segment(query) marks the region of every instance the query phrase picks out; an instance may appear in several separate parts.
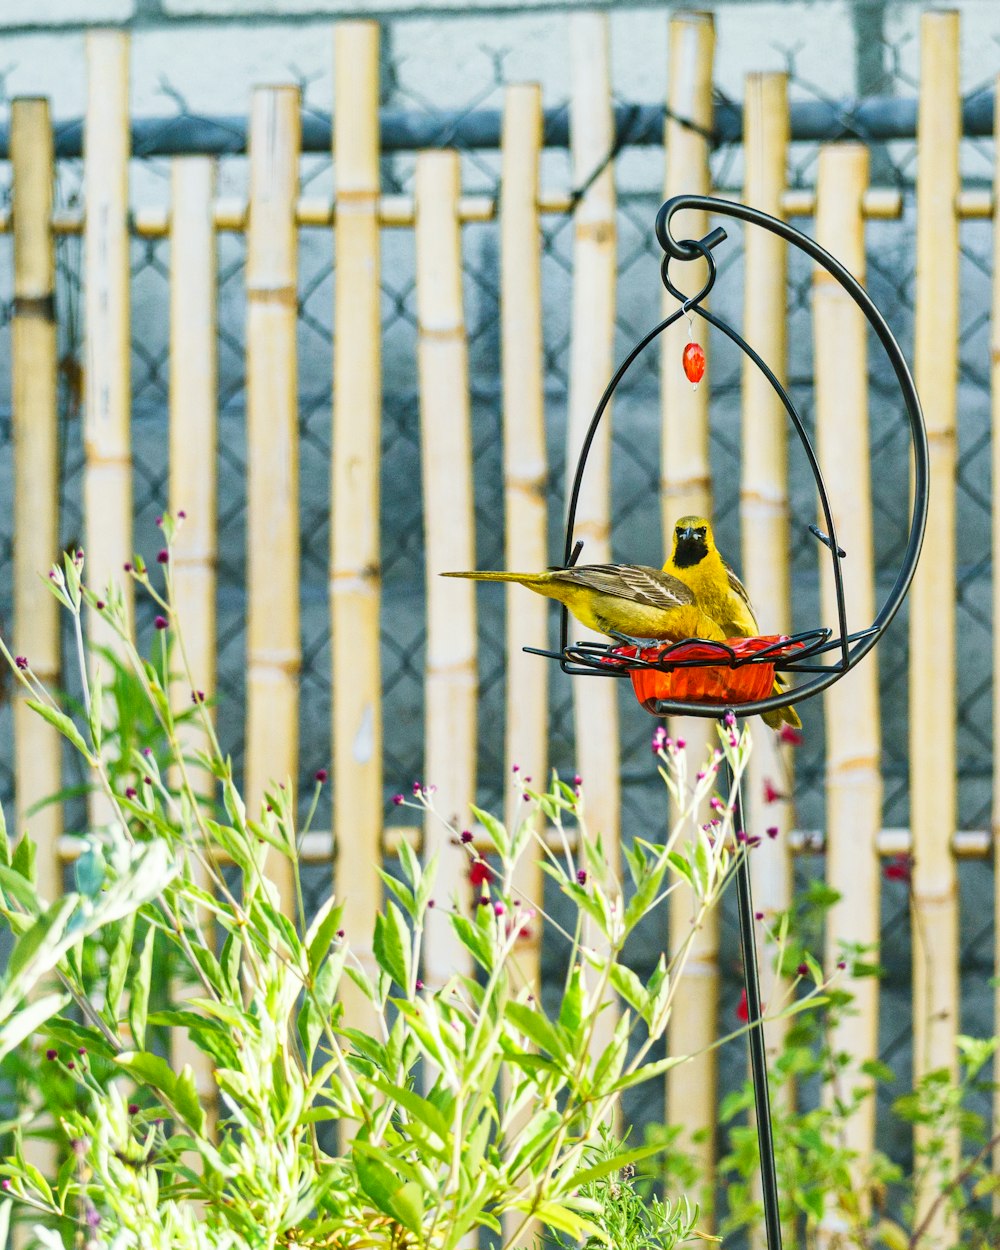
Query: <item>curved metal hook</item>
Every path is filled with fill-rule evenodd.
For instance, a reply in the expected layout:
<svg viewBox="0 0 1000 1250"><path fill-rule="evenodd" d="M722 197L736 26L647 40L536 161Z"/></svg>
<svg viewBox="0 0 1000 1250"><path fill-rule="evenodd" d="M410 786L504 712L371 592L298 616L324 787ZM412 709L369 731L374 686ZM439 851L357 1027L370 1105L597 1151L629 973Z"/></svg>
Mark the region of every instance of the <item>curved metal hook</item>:
<svg viewBox="0 0 1000 1250"><path fill-rule="evenodd" d="M571 562L576 509L587 458L601 418L617 386L640 353L670 325L692 310L730 337L763 372L782 401L802 441L824 503L829 532L841 630L836 646L841 650L841 661L832 667L802 668L816 675L801 686L740 707L741 716L764 712L797 702L828 687L861 659L878 641L895 614L912 581L927 521L929 464L926 430L913 380L900 348L881 313L853 275L819 244L781 220L737 202L696 195L680 195L664 203L657 213L655 235L666 255L660 269L665 286L683 305L645 335L626 357L607 386L592 419L577 464L567 515L565 562ZM699 240L675 240L668 227L674 212L686 209L725 215L767 230L806 254L835 278L861 309L885 351L904 400L913 450L913 493L911 498L909 539L896 580L871 627L848 636L841 575L832 518L815 455L793 405L769 367L732 328L699 306L715 278L715 266L709 252L728 236L720 226ZM708 286L695 297L684 297L669 280L667 271L669 258L688 261L704 257L710 269ZM624 677L625 673L597 664L591 668L568 664L568 612L562 608L560 662L564 672ZM717 706L660 700L656 714L719 715Z"/></svg>
<svg viewBox="0 0 1000 1250"><path fill-rule="evenodd" d="M701 240L676 240L670 232L670 219L678 209L685 206L681 201L696 198L679 196L665 202L658 211L655 223L655 232L658 243L667 256L678 260L687 261L695 260L707 250L711 250L728 237L725 229L720 226L714 228Z"/></svg>
<svg viewBox="0 0 1000 1250"><path fill-rule="evenodd" d="M669 265L673 257L669 254L665 255L660 267L661 279L666 290L681 303L681 312L686 315L691 308L701 303L713 288L717 275L717 266L707 241L712 236L706 236L706 240L692 240L686 241L694 250L694 256L690 259L704 258L708 267L708 276L701 290L695 295L685 296L672 281L669 275ZM726 232L722 231L724 237Z"/></svg>

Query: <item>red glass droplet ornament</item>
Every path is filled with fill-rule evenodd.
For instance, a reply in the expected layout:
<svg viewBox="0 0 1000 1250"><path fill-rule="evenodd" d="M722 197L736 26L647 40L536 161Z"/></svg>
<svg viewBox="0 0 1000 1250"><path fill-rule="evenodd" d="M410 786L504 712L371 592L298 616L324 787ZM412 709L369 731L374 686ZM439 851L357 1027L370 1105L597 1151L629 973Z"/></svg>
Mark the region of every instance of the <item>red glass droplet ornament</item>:
<svg viewBox="0 0 1000 1250"><path fill-rule="evenodd" d="M690 341L684 347L682 360L685 374L689 381L696 386L703 378L706 366L706 358L704 350L698 342Z"/></svg>

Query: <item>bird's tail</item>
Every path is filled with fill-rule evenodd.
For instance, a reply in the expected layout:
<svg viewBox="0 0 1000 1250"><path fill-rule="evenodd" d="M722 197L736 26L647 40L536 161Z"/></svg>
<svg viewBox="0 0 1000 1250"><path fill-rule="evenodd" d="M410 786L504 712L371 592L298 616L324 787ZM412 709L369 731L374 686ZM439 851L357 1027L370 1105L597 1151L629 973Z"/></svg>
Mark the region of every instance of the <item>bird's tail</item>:
<svg viewBox="0 0 1000 1250"><path fill-rule="evenodd" d="M794 728L799 729L803 726L800 719L794 708L790 706L786 706L761 714L763 720L772 730L778 730L783 722ZM772 693L780 694L784 688L784 682L776 678Z"/></svg>
<svg viewBox="0 0 1000 1250"><path fill-rule="evenodd" d="M444 572L440 576L471 579L475 580L517 583L528 586L537 586L542 585L551 580L550 574L538 573L533 574L501 571L461 571L459 572Z"/></svg>

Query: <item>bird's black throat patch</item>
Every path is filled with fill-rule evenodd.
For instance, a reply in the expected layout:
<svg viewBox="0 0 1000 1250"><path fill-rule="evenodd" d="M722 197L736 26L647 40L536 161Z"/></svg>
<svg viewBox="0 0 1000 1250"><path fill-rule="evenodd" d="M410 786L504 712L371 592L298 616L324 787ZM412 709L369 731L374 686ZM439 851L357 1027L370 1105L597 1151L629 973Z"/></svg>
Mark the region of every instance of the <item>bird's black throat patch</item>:
<svg viewBox="0 0 1000 1250"><path fill-rule="evenodd" d="M691 567L701 562L708 554L708 546L704 536L693 536L691 537L681 537L677 539L673 560L676 567L681 568Z"/></svg>

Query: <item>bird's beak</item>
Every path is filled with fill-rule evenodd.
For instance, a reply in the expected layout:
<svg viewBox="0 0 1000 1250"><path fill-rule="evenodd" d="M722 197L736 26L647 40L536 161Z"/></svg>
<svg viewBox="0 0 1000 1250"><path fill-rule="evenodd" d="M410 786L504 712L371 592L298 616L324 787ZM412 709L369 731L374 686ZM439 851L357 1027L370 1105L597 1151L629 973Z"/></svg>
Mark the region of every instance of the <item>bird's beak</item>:
<svg viewBox="0 0 1000 1250"><path fill-rule="evenodd" d="M687 527L680 531L679 532L678 537L682 540L691 540L696 537L696 533L693 527Z"/></svg>

